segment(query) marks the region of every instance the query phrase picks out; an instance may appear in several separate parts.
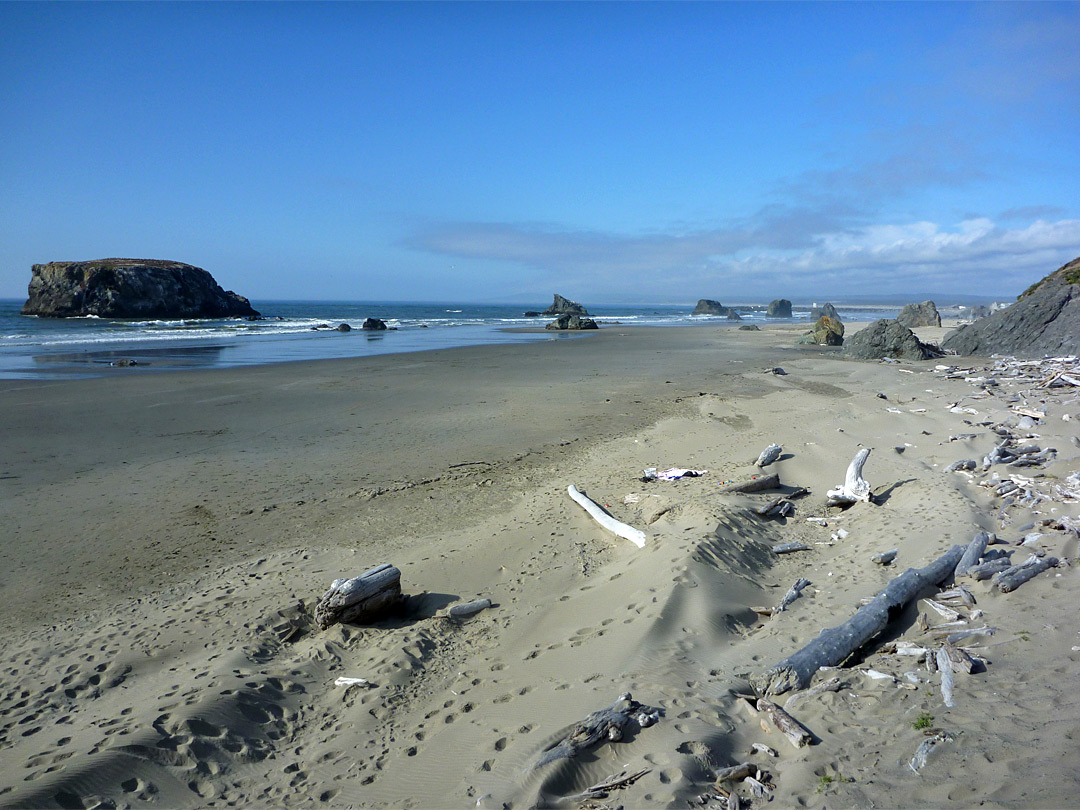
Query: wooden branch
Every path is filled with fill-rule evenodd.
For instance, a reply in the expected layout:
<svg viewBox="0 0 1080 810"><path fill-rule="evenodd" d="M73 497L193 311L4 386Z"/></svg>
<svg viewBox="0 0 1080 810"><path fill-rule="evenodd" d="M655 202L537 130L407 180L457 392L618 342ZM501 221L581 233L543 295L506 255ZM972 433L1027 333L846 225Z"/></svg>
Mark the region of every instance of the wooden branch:
<svg viewBox="0 0 1080 810"><path fill-rule="evenodd" d="M845 483L841 486L827 492L828 505L833 506L849 505L859 501L871 502L871 486L862 476L862 471L870 452L870 448L863 448L857 452L847 469Z"/></svg>
<svg viewBox="0 0 1080 810"><path fill-rule="evenodd" d="M810 547L800 542L792 542L790 543L778 544L771 549L774 554L782 554L810 550Z"/></svg>
<svg viewBox="0 0 1080 810"><path fill-rule="evenodd" d="M891 564L894 561L898 554L898 549L895 549L879 553L872 556L871 561L875 563L883 566Z"/></svg>
<svg viewBox="0 0 1080 810"><path fill-rule="evenodd" d="M718 770L714 782L719 783L729 781L740 781L748 776L752 776L757 773L758 767L753 763L746 762Z"/></svg>
<svg viewBox="0 0 1080 810"><path fill-rule="evenodd" d="M607 798L609 792L627 787L631 785L643 776L651 772L651 769L644 769L630 774L624 771L608 777L599 783L588 788L581 793L559 799L556 803L560 806L592 800Z"/></svg>
<svg viewBox="0 0 1080 810"><path fill-rule="evenodd" d="M765 713L771 722L791 743L794 747L799 748L809 745L812 741L812 735L788 713L781 707L764 698L760 698L757 702L757 710Z"/></svg>
<svg viewBox="0 0 1080 810"><path fill-rule="evenodd" d="M970 567L963 575L973 578L977 581L989 579L993 576L1012 567L1011 561L1007 558L1001 557Z"/></svg>
<svg viewBox="0 0 1080 810"><path fill-rule="evenodd" d="M780 456L782 452L782 446L775 444L771 444L763 450L755 463L759 468L763 468L776 461Z"/></svg>
<svg viewBox="0 0 1080 810"><path fill-rule="evenodd" d="M755 509L755 513L760 516L778 516L785 517L794 513L795 507L793 503L785 497L781 496L774 499L761 507Z"/></svg>
<svg viewBox="0 0 1080 810"><path fill-rule="evenodd" d="M632 699L631 693L627 692L622 694L612 706L592 713L583 720L573 725L565 737L544 751L533 768L538 768L560 759L575 757L580 751L607 740L616 741L621 739L625 730L632 722L642 729L655 724L662 713L662 709L646 706Z"/></svg>
<svg viewBox="0 0 1080 810"><path fill-rule="evenodd" d="M789 690L805 688L820 667L838 665L886 627L892 614L916 597L925 589L939 584L951 575L964 550L964 546L956 545L932 563L921 569L908 569L890 581L884 590L841 625L824 630L805 647L754 678L752 682L760 694L780 694Z"/></svg>
<svg viewBox="0 0 1080 810"><path fill-rule="evenodd" d="M936 663L941 676L941 689L944 705L949 708L956 706L953 697L953 691L954 681L952 663L943 646L939 648L936 654Z"/></svg>
<svg viewBox="0 0 1080 810"><path fill-rule="evenodd" d="M618 536L628 540L640 548L644 548L646 537L645 533L617 520L608 514L598 505L577 489L574 485L569 485L568 494L576 502L598 523L604 528Z"/></svg>
<svg viewBox="0 0 1080 810"><path fill-rule="evenodd" d="M978 564L982 556L985 552L990 538L988 533L980 531L975 536L966 549L954 572L954 578L958 578L965 575L969 569Z"/></svg>
<svg viewBox="0 0 1080 810"><path fill-rule="evenodd" d="M804 578L799 578L791 587L787 592L779 604L775 609L775 613L783 612L801 595L801 591L812 583Z"/></svg>
<svg viewBox="0 0 1080 810"><path fill-rule="evenodd" d="M826 681L821 682L804 691L792 695L785 703L785 709L791 709L798 703L808 698L814 697L827 692L837 692L846 685L837 676Z"/></svg>
<svg viewBox="0 0 1080 810"><path fill-rule="evenodd" d="M991 584L1003 593L1011 592L1021 585L1049 568L1058 566L1059 560L1055 557L1039 558L1033 555L1023 563L1013 566L994 575Z"/></svg>
<svg viewBox="0 0 1080 810"><path fill-rule="evenodd" d="M315 608L315 621L323 631L337 622L353 623L378 618L399 605L403 598L400 585L400 570L389 564L382 564L354 578L335 580L327 591L321 597Z"/></svg>
<svg viewBox="0 0 1080 810"><path fill-rule="evenodd" d="M779 474L755 476L748 480L727 485L721 488L720 492L725 494L744 493L750 493L779 488L780 486L780 479Z"/></svg>
<svg viewBox="0 0 1080 810"><path fill-rule="evenodd" d="M484 598L466 603L451 606L447 611L447 617L453 619L460 620L476 614L492 606L491 599Z"/></svg>

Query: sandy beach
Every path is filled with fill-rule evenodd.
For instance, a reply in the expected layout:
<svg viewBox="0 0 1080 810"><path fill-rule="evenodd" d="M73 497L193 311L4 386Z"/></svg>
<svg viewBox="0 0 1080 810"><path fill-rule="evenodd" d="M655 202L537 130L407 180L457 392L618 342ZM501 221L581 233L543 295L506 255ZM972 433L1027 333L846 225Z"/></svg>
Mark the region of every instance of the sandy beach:
<svg viewBox="0 0 1080 810"><path fill-rule="evenodd" d="M937 361L886 363L845 361L835 349L793 345L806 326L629 328L609 324L581 338L365 358L67 381L0 381L0 625L0 807L363 807L368 808L725 807L714 785L719 768L753 761L776 807L1079 807L1080 627L1076 618L1079 503L1054 494L1078 468L1078 389L1045 387L992 372L997 360L949 357ZM919 599L838 672L842 688L800 700L791 711L814 741L797 749L745 699L751 678L846 619L906 568L924 566L981 531L994 532L1020 562L1035 550L1062 561L1009 594L967 579L975 603L951 621ZM370 625L316 628L312 609L334 579L353 577L383 562L400 568L405 611ZM535 762L577 722L626 693L661 712L659 721L550 764ZM887 653L886 641L937 647L933 625L996 628L958 643L978 660L971 674L957 674L952 708L943 703L939 678L915 658ZM1057 456L1041 468L945 472L958 459L981 459L1001 441L992 428L1004 424ZM824 504L860 448L872 448L864 472L877 501L840 510ZM720 484L764 474L752 462L769 443L781 444L780 491L725 495ZM571 484L648 538L642 549L605 531L566 495ZM1012 476L1047 498L1010 504L984 483ZM808 488L787 518L761 518L754 509L796 488ZM572 798L613 774L644 772L635 782L604 797ZM445 618L447 607L485 596L494 605L465 621ZM767 617L753 608L776 606L800 576L811 582L786 610ZM708 471L676 481L642 481L649 467ZM940 740L916 774L909 763L929 733ZM773 545L801 541L809 550L778 556ZM743 807L767 804L740 781ZM897 549L891 565L871 563L874 553ZM923 340L939 341L948 329L917 329ZM1028 428L1017 409L1046 414ZM338 677L362 678L366 684L336 686Z"/></svg>

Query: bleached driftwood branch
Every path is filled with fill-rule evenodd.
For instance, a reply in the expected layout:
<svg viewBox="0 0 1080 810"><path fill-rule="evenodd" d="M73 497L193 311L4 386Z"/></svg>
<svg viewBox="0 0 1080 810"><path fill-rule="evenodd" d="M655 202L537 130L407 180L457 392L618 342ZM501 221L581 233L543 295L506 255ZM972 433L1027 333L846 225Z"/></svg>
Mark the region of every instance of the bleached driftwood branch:
<svg viewBox="0 0 1080 810"><path fill-rule="evenodd" d="M784 612L801 594L801 591L812 583L804 578L799 578L790 588L775 609L774 613Z"/></svg>
<svg viewBox="0 0 1080 810"><path fill-rule="evenodd" d="M898 549L892 549L892 550L881 552L872 556L870 561L883 566L891 564L894 561L898 554Z"/></svg>
<svg viewBox="0 0 1080 810"><path fill-rule="evenodd" d="M315 608L315 619L319 627L324 630L338 622L355 622L378 617L400 604L403 599L400 584L400 571L392 565L384 563L352 579L339 579L334 581L331 586L321 597Z"/></svg>
<svg viewBox="0 0 1080 810"><path fill-rule="evenodd" d="M966 549L954 572L954 578L958 578L967 574L970 569L978 564L986 550L990 537L988 533L980 531L975 536Z"/></svg>
<svg viewBox="0 0 1080 810"><path fill-rule="evenodd" d="M810 744L813 738L809 732L783 708L764 698L760 698L757 702L757 710L766 714L770 721L789 741L795 748L800 748Z"/></svg>
<svg viewBox="0 0 1080 810"><path fill-rule="evenodd" d="M646 537L644 532L619 521L608 514L598 505L577 489L574 485L569 485L568 494L576 502L598 523L604 528L618 536L628 540L640 548L644 548Z"/></svg>
<svg viewBox="0 0 1080 810"><path fill-rule="evenodd" d="M458 620L470 617L492 606L491 599L484 598L466 603L454 605L448 609L446 614L447 618Z"/></svg>
<svg viewBox="0 0 1080 810"><path fill-rule="evenodd" d="M885 589L844 623L836 627L823 630L816 638L800 650L757 676L751 679L759 694L780 694L789 690L805 688L820 667L838 665L887 626L891 614L918 596L924 589L937 585L949 577L963 553L965 546L955 545L940 557L922 569L908 569L888 583Z"/></svg>
<svg viewBox="0 0 1080 810"><path fill-rule="evenodd" d="M625 691L612 706L589 714L585 719L573 725L565 737L545 750L533 767L538 768L557 760L574 757L581 751L605 740L616 741L621 740L625 728L633 722L640 728L645 728L657 723L664 710L653 707L646 706L633 699L631 693Z"/></svg>
<svg viewBox="0 0 1080 810"><path fill-rule="evenodd" d="M1000 592L1005 593L1011 592L1021 585L1049 568L1057 566L1060 561L1054 557L1039 558L1033 555L1023 563L1013 566L994 575L991 582Z"/></svg>
<svg viewBox="0 0 1080 810"><path fill-rule="evenodd" d="M780 479L779 474L755 476L748 480L727 485L721 488L721 492L726 494L737 493L749 493L779 488L780 486Z"/></svg>
<svg viewBox="0 0 1080 810"><path fill-rule="evenodd" d="M862 471L870 452L870 448L863 448L857 452L846 471L845 483L841 486L827 492L828 505L833 506L849 505L859 501L871 502L871 486L862 476Z"/></svg>

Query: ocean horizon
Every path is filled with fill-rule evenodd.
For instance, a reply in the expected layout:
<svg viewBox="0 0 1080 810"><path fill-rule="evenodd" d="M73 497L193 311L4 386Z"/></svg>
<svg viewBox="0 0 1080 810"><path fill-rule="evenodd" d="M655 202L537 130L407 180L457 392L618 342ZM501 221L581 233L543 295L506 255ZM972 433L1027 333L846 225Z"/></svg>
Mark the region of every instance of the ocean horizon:
<svg viewBox="0 0 1080 810"><path fill-rule="evenodd" d="M239 367L285 362L380 355L480 345L574 338L584 333L543 331L551 316L527 317L528 306L519 303L493 304L443 302L252 300L261 318L123 320L97 317L47 318L20 315L23 299L0 299L0 379L95 377L131 371L114 365L120 361L150 370ZM600 326L654 326L735 325L724 317L691 315L694 304L588 304L587 309ZM896 317L901 307L895 303L835 304L843 321L864 321ZM809 322L811 304L794 304L791 320L766 318L765 303L731 304L746 323ZM387 324L386 332L360 329L366 318L378 318ZM944 317L964 317L962 308L942 309ZM347 324L351 331L338 331L339 324Z"/></svg>

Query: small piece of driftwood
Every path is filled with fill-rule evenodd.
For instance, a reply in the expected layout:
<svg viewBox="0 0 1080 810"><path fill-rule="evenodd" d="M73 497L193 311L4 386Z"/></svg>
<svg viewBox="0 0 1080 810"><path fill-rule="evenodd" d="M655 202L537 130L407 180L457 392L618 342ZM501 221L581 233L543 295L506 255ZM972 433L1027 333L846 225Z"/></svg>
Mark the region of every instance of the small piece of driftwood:
<svg viewBox="0 0 1080 810"><path fill-rule="evenodd" d="M968 674L972 672L974 665L974 661L970 655L964 650L947 641L941 646L948 658L953 671Z"/></svg>
<svg viewBox="0 0 1080 810"><path fill-rule="evenodd" d="M491 599L484 598L459 605L453 605L447 611L446 616L451 619L459 620L470 617L492 606Z"/></svg>
<svg viewBox="0 0 1080 810"><path fill-rule="evenodd" d="M400 605L403 599L400 583L400 570L390 564L385 563L369 570L355 578L335 580L316 605L314 615L318 627L324 630L338 622L355 623L378 618Z"/></svg>
<svg viewBox="0 0 1080 810"><path fill-rule="evenodd" d="M776 489L780 487L780 479L779 474L764 475L755 476L747 480L730 484L722 487L719 492L726 494L739 493L752 493L772 489Z"/></svg>
<svg viewBox="0 0 1080 810"><path fill-rule="evenodd" d="M714 782L721 783L729 781L740 781L749 776L755 775L759 768L753 763L746 762L718 770Z"/></svg>
<svg viewBox="0 0 1080 810"><path fill-rule="evenodd" d="M941 600L960 600L966 607L971 608L975 606L977 602L973 594L963 585L957 585L956 587L939 593L937 597Z"/></svg>
<svg viewBox="0 0 1080 810"><path fill-rule="evenodd" d="M759 468L763 468L776 461L780 456L782 452L782 446L775 444L771 444L763 450L755 463Z"/></svg>
<svg viewBox="0 0 1080 810"><path fill-rule="evenodd" d="M1007 558L1001 557L968 568L964 575L972 578L978 581L989 579L993 576L1012 567L1011 561Z"/></svg>
<svg viewBox="0 0 1080 810"><path fill-rule="evenodd" d="M937 650L936 655L936 664L941 677L941 689L944 705L947 707L955 707L953 696L954 678L952 664L951 660L943 647Z"/></svg>
<svg viewBox="0 0 1080 810"><path fill-rule="evenodd" d="M566 806L587 801L607 798L611 791L622 789L631 785L643 776L649 773L652 769L643 769L636 772L630 773L623 771L607 778L601 782L588 788L580 793L557 800L557 806Z"/></svg>
<svg viewBox="0 0 1080 810"><path fill-rule="evenodd" d="M954 578L958 578L965 575L969 569L977 565L985 552L990 538L988 533L980 531L975 536L966 549L954 572Z"/></svg>
<svg viewBox="0 0 1080 810"><path fill-rule="evenodd" d="M820 667L839 665L869 640L886 628L892 615L926 589L939 584L951 575L964 550L964 546L956 545L921 570L910 568L890 581L884 590L841 625L826 629L802 649L750 680L761 695L778 694L794 689L805 688Z"/></svg>
<svg viewBox="0 0 1080 810"><path fill-rule="evenodd" d="M644 728L655 724L663 713L662 709L646 706L633 699L631 693L625 691L612 706L591 713L583 720L573 725L564 738L543 751L533 768L538 768L557 760L575 757L580 751L602 742L620 740L628 726Z"/></svg>
<svg viewBox="0 0 1080 810"><path fill-rule="evenodd" d="M800 542L792 542L790 543L778 544L771 549L774 554L784 554L793 552L810 550L810 547Z"/></svg>
<svg viewBox="0 0 1080 810"><path fill-rule="evenodd" d="M928 757L931 752L935 747L943 742L952 741L952 736L945 732L939 732L939 733L923 741L916 750L916 752L909 764L910 769L918 775L920 771L926 765Z"/></svg>
<svg viewBox="0 0 1080 810"><path fill-rule="evenodd" d="M758 743L754 742L751 746L750 754L761 753L774 758L779 756L778 752L769 746L762 743Z"/></svg>
<svg viewBox="0 0 1080 810"><path fill-rule="evenodd" d="M789 741L795 748L800 748L810 744L813 738L809 732L783 708L764 698L760 698L757 702L757 711L765 713L770 721Z"/></svg>
<svg viewBox="0 0 1080 810"><path fill-rule="evenodd" d="M789 589L775 609L775 613L783 612L801 595L801 591L812 583L804 578L799 578Z"/></svg>
<svg viewBox="0 0 1080 810"><path fill-rule="evenodd" d="M597 504L577 489L574 485L569 485L568 494L577 503L598 523L604 528L618 536L628 540L640 548L644 548L646 537L644 532L619 521L607 513Z"/></svg>
<svg viewBox="0 0 1080 810"><path fill-rule="evenodd" d="M877 564L885 566L890 564L894 561L898 554L898 549L894 549L876 554L871 557L871 561Z"/></svg>
<svg viewBox="0 0 1080 810"><path fill-rule="evenodd" d="M856 454L848 466L844 484L827 492L827 502L829 506L839 506L850 505L860 501L871 502L871 486L862 476L863 468L870 453L870 448L862 448Z"/></svg>
<svg viewBox="0 0 1080 810"><path fill-rule="evenodd" d="M758 516L770 517L776 516L785 517L795 513L795 506L791 501L784 497L779 497L754 510Z"/></svg>
<svg viewBox="0 0 1080 810"><path fill-rule="evenodd" d="M797 704L808 698L814 697L827 692L837 692L846 685L837 677L832 678L821 682L804 691L799 692L791 696L785 703L785 709L791 709Z"/></svg>
<svg viewBox="0 0 1080 810"><path fill-rule="evenodd" d="M962 618L959 612L939 603L932 599L927 598L923 600L924 602L948 622L954 622Z"/></svg>
<svg viewBox="0 0 1080 810"><path fill-rule="evenodd" d="M1024 562L993 575L992 585L1003 593L1011 592L1021 585L1049 568L1058 566L1059 560L1055 557L1049 557L1039 558L1033 555Z"/></svg>
<svg viewBox="0 0 1080 810"><path fill-rule="evenodd" d="M971 459L965 459L956 461L944 468L944 472L967 471L973 471L978 465L976 461Z"/></svg>

